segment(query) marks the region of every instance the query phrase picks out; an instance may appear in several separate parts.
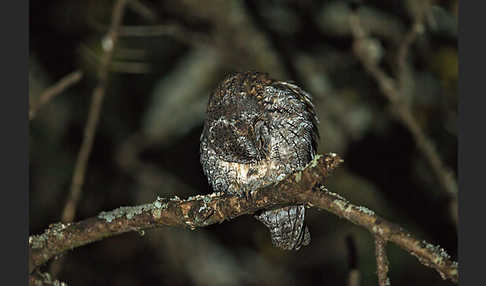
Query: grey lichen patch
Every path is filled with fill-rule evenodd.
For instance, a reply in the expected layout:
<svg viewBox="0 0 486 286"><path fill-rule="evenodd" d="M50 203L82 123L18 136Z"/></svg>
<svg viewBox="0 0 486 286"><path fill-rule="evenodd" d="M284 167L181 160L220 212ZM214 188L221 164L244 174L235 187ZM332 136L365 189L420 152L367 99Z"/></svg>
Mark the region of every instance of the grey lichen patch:
<svg viewBox="0 0 486 286"><path fill-rule="evenodd" d="M335 200L334 203L340 210L344 212L345 211L347 206L348 206L348 202L341 200Z"/></svg>
<svg viewBox="0 0 486 286"><path fill-rule="evenodd" d="M70 225L68 224L60 223L56 223L52 225L51 225L49 229L48 228L48 233L58 239L62 239L64 238L64 234L63 230L67 228Z"/></svg>
<svg viewBox="0 0 486 286"><path fill-rule="evenodd" d="M65 286L69 285L64 282L57 280L53 279L49 273L39 273L39 275L42 279L42 281L36 281L35 280L34 285L48 285L61 286Z"/></svg>
<svg viewBox="0 0 486 286"><path fill-rule="evenodd" d="M110 223L114 220L122 217L126 217L127 219L131 219L137 215L139 215L145 212L152 212L152 215L157 218L160 218L161 210L166 209L168 206L165 199L159 197L152 203L130 207L122 207L106 212L101 212L98 216L99 219L102 219ZM180 200L177 196L175 197Z"/></svg>
<svg viewBox="0 0 486 286"><path fill-rule="evenodd" d="M210 202L211 201L211 197L210 196L196 195L197 196L193 196L187 197L189 198L185 201L195 201L202 200L206 203Z"/></svg>
<svg viewBox="0 0 486 286"><path fill-rule="evenodd" d="M454 261L452 264L453 269L450 273L450 274L455 276L458 275L458 263Z"/></svg>
<svg viewBox="0 0 486 286"><path fill-rule="evenodd" d="M158 201L155 201L154 203L154 207L158 209L160 209L162 207L162 203Z"/></svg>
<svg viewBox="0 0 486 286"><path fill-rule="evenodd" d="M156 201L153 202L153 204L154 208L159 209L166 209L168 207L167 203L163 202L165 201L165 199L158 197L157 197Z"/></svg>
<svg viewBox="0 0 486 286"><path fill-rule="evenodd" d="M225 194L221 192L214 192L208 195L208 196L212 198L219 197Z"/></svg>
<svg viewBox="0 0 486 286"><path fill-rule="evenodd" d="M193 196L189 196L186 200L187 201L193 201L202 199L203 196L201 195L197 195Z"/></svg>
<svg viewBox="0 0 486 286"><path fill-rule="evenodd" d="M348 218L351 216L353 208L353 204L352 206L347 200L335 199L333 202L333 204L337 206L339 209L343 217Z"/></svg>
<svg viewBox="0 0 486 286"><path fill-rule="evenodd" d="M34 235L29 237L29 245L30 245L32 249L38 249L42 248L46 245L48 238L48 236L45 231L43 234L39 235Z"/></svg>
<svg viewBox="0 0 486 286"><path fill-rule="evenodd" d="M348 203L345 210L344 210L346 214L350 213L353 209L353 206L352 205Z"/></svg>
<svg viewBox="0 0 486 286"><path fill-rule="evenodd" d="M54 223L56 224L51 224L47 230L43 233L39 235L34 235L29 237L29 245L30 245L32 249L44 248L49 238L53 238L61 240L64 239L65 234L64 234L63 230L64 230L71 224L69 223Z"/></svg>
<svg viewBox="0 0 486 286"><path fill-rule="evenodd" d="M134 216L142 214L144 212L151 211L155 209L159 209L156 205L156 203L148 203L150 204L139 205L141 206L127 207L121 207L111 211L107 212L101 212L98 216L98 218L103 219L109 223L116 219L123 217L125 217L128 219L132 219ZM163 206L161 203L160 208Z"/></svg>
<svg viewBox="0 0 486 286"><path fill-rule="evenodd" d="M426 249L435 253L436 254L432 262L438 265L443 265L446 260L450 260L451 257L450 256L445 250L438 245L433 245L425 241L422 241L423 245Z"/></svg>
<svg viewBox="0 0 486 286"><path fill-rule="evenodd" d="M322 191L329 195L334 197L336 200L340 200L347 203L347 200L345 198L338 194L330 191L326 188L323 186L321 186L320 189Z"/></svg>
<svg viewBox="0 0 486 286"><path fill-rule="evenodd" d="M345 209L349 203L345 198L338 194L330 191L324 186L320 186L320 190L328 195L333 197L334 199L333 203L337 205L343 210L345 210Z"/></svg>
<svg viewBox="0 0 486 286"><path fill-rule="evenodd" d="M375 216L375 215L374 211L371 210L367 208L362 206L358 206L356 209L361 212L367 215L371 216Z"/></svg>
<svg viewBox="0 0 486 286"><path fill-rule="evenodd" d="M116 210L110 212L106 212L102 211L98 216L98 218L103 219L110 223L115 219L117 218L117 213L115 212Z"/></svg>

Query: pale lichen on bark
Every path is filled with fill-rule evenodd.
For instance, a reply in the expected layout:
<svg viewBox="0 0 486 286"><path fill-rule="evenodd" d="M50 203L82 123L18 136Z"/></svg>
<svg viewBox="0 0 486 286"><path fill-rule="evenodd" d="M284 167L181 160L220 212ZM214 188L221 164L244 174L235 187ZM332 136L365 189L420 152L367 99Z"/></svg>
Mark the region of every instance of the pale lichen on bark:
<svg viewBox="0 0 486 286"><path fill-rule="evenodd" d="M388 242L394 243L417 258L423 265L433 268L439 272L442 278L451 280L457 283L458 277L458 263L451 260L450 255L442 248L418 239L402 228L380 217L366 207L354 205L338 194L329 191L324 187L330 172L336 168L342 160L336 155L318 156L301 172L299 183L295 174L288 176L280 182L263 187L254 191L250 198L219 193L213 193L202 196L198 195L185 200L175 197L168 199L157 198L154 202L136 207L123 207L110 212L104 212L98 216L74 223L64 224L52 224L42 235L34 235L29 238L29 273L53 257L62 253L67 250L109 237L131 231L141 231L157 227L168 226L174 226L192 229L226 221L245 214L253 214L257 211L274 207L291 205L296 203L314 207L320 210L328 211L366 229L374 235L378 235Z"/></svg>
<svg viewBox="0 0 486 286"><path fill-rule="evenodd" d="M104 220L109 223L116 219L123 217L130 219L144 212L149 211L153 212L159 209L163 209L167 207L167 204L162 202L162 199L158 196L155 202L138 206L128 207L120 207L111 211L104 211L100 213L97 217Z"/></svg>

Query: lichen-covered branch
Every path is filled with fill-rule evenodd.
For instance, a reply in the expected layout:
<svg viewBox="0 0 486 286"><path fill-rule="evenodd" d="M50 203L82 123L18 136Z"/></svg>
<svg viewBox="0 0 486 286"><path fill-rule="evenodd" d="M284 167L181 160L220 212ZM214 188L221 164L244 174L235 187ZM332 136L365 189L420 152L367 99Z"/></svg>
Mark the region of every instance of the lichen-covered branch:
<svg viewBox="0 0 486 286"><path fill-rule="evenodd" d="M54 279L49 273L45 273L37 272L30 275L29 276L29 286L46 286L50 285L57 286L67 286L67 283Z"/></svg>
<svg viewBox="0 0 486 286"><path fill-rule="evenodd" d="M458 266L457 262L453 261L446 251L439 246L433 245L423 240L417 239L410 233L401 227L384 219L377 215L372 211L364 207L351 204L344 198L321 187L321 192L315 192L315 197L313 196L308 202L319 209L326 210L348 220L357 225L362 226L375 235L380 235L383 239L394 243L414 256L424 265L433 268L440 274L443 279L449 279L457 284L458 278Z"/></svg>
<svg viewBox="0 0 486 286"><path fill-rule="evenodd" d="M74 248L112 236L131 231L140 231L162 226L177 226L192 229L222 222L246 214L252 214L259 210L279 206L303 204L333 213L367 229L375 235L379 235L385 240L396 244L418 258L421 263L438 271L444 279L449 279L457 283L458 278L457 263L451 260L450 256L441 248L419 240L400 227L383 219L367 208L351 204L344 198L327 190L324 186L329 175L342 161L336 154L317 155L303 170L290 174L281 181L253 191L249 198L234 196L221 193L215 193L203 196L199 195L182 200L177 197L170 199L157 198L153 203L132 207L122 207L109 212L102 212L97 216L75 223L59 223L51 225L43 234L29 237L29 273L55 256Z"/></svg>
<svg viewBox="0 0 486 286"><path fill-rule="evenodd" d="M391 285L388 277L389 265L385 247L386 247L386 242L381 236L377 235L375 237L375 253L377 265L377 272L379 284L379 286L387 286Z"/></svg>

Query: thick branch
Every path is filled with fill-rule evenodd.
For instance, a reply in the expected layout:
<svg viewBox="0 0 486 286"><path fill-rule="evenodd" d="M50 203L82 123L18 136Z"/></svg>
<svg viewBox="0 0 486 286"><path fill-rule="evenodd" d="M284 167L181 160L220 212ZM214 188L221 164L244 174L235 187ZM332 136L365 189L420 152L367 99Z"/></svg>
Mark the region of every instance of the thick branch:
<svg viewBox="0 0 486 286"><path fill-rule="evenodd" d="M112 236L131 231L139 231L162 226L177 226L192 229L222 222L242 215L254 213L259 210L278 206L302 204L331 212L356 224L364 227L372 233L396 244L419 259L421 263L438 271L444 279L449 279L457 283L458 278L457 263L451 260L449 255L442 248L414 238L410 233L378 216L373 212L364 207L353 205L337 194L331 192L323 187L330 172L335 169L342 160L336 154L318 155L304 170L295 172L279 182L253 191L249 199L220 193L215 193L208 195L191 197L186 200L181 200L176 197L168 200L159 198L153 203L132 207L122 207L76 223L58 223L50 226L43 234L29 237L29 272L67 250Z"/></svg>

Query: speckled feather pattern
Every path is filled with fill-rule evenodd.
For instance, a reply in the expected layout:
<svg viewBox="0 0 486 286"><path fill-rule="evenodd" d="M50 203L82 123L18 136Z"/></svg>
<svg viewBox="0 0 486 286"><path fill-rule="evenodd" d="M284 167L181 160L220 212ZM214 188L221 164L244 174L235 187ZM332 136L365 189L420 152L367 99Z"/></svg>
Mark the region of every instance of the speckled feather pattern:
<svg viewBox="0 0 486 286"><path fill-rule="evenodd" d="M271 79L267 74L252 72L231 74L218 86L209 99L204 127L201 137L200 158L203 169L213 190L242 195L248 194L255 189L282 179L287 175L303 167L312 159L316 152L316 144L318 136L317 121L310 95L294 84ZM270 229L273 245L285 249L298 249L310 242L310 233L304 224L305 206L291 206L277 209L264 211L254 216Z"/></svg>

